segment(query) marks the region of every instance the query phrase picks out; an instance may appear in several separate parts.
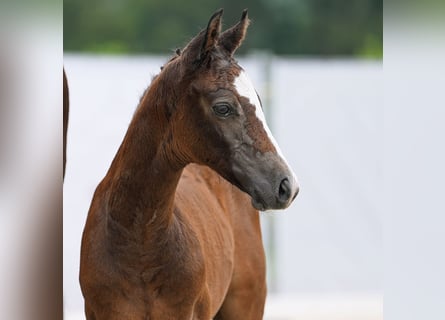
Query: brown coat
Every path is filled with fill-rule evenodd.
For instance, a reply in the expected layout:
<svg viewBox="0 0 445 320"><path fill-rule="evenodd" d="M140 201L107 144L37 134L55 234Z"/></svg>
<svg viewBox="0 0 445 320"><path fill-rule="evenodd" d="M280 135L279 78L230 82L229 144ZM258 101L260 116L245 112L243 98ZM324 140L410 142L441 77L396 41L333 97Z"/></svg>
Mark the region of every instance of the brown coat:
<svg viewBox="0 0 445 320"><path fill-rule="evenodd" d="M186 319L262 319L266 294L265 259L262 243L258 212L253 206L264 209L288 207L298 191L293 175L268 134L264 123L256 116L260 111L256 96L245 97L244 83L240 84L242 70L231 56L244 38L248 22L247 13L243 12L241 22L220 35L221 15L220 11L213 15L207 28L191 41L183 51L169 61L144 94L121 145L105 177L97 188L92 201L82 239L80 277L87 319Z"/></svg>

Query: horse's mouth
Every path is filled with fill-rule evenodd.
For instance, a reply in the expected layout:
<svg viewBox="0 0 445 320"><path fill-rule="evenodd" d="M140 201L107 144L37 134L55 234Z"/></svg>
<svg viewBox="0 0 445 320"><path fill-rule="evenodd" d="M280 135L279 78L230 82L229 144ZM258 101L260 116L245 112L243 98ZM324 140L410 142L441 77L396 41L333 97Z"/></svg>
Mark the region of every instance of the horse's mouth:
<svg viewBox="0 0 445 320"><path fill-rule="evenodd" d="M278 210L285 209L290 206L293 201L297 195L299 190L298 184L293 178L291 182L286 178L282 180L276 192L270 192L269 188L264 188L267 190L255 189L248 193L251 197L251 203L254 208L260 211L273 210Z"/></svg>
<svg viewBox="0 0 445 320"><path fill-rule="evenodd" d="M256 189L251 192L248 193L251 197L251 203L253 207L257 210L262 211L270 210L271 209L275 209L276 205L275 201L273 200L273 196L270 196L266 193L264 193L259 190Z"/></svg>
<svg viewBox="0 0 445 320"><path fill-rule="evenodd" d="M267 208L265 204L260 200L253 197L251 197L251 203L252 205L256 210L263 211L267 210Z"/></svg>

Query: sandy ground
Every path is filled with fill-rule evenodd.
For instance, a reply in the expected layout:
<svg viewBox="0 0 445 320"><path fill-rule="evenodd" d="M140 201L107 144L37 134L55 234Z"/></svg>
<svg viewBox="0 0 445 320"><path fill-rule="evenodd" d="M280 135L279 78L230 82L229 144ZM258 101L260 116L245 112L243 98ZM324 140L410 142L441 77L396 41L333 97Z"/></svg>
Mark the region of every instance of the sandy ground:
<svg viewBox="0 0 445 320"><path fill-rule="evenodd" d="M376 296L346 297L297 297L293 296L278 295L268 297L265 313L264 320L360 320L383 320L383 298Z"/></svg>

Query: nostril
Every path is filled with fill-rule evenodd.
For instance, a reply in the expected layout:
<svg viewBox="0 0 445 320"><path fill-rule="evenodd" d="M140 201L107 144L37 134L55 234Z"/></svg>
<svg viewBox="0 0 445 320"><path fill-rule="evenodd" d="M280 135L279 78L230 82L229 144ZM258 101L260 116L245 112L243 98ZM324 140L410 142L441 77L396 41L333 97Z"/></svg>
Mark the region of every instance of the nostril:
<svg viewBox="0 0 445 320"><path fill-rule="evenodd" d="M278 196L280 201L285 202L286 202L289 200L291 193L291 188L289 180L286 178L282 180L279 187L279 192Z"/></svg>

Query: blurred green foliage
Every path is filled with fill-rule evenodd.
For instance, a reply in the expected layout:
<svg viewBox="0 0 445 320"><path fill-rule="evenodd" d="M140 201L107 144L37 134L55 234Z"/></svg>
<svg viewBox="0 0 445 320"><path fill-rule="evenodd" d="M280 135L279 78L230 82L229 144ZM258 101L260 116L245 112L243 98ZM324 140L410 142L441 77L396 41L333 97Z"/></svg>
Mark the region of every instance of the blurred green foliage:
<svg viewBox="0 0 445 320"><path fill-rule="evenodd" d="M243 9L248 8L252 22L251 29L240 52L246 52L253 49L262 49L285 55L311 55L328 56L343 55L376 58L382 58L383 36L383 0L225 0L221 1L209 0L64 0L64 47L66 51L79 51L109 53L167 53L177 47L181 47L201 29L205 27L211 14L219 8L225 8L224 19L226 28L237 22Z"/></svg>

